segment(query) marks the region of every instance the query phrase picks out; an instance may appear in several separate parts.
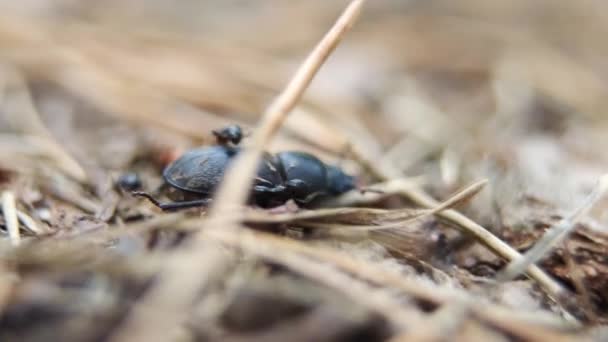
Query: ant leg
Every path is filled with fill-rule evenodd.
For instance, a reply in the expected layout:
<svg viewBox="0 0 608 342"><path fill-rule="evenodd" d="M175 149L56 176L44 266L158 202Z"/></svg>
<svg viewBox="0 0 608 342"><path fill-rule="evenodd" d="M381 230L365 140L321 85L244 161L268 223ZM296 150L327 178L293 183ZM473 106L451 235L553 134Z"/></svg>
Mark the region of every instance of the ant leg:
<svg viewBox="0 0 608 342"><path fill-rule="evenodd" d="M159 208L165 211L169 211L182 209L200 207L204 207L208 205L211 201L211 199L198 199L200 200L184 201L177 202L161 203Z"/></svg>
<svg viewBox="0 0 608 342"><path fill-rule="evenodd" d="M164 211L168 211L182 209L206 206L211 202L211 199L203 199L187 201L174 202L162 203L152 196L145 192L132 192L132 195L139 197L143 197L147 199L156 206Z"/></svg>

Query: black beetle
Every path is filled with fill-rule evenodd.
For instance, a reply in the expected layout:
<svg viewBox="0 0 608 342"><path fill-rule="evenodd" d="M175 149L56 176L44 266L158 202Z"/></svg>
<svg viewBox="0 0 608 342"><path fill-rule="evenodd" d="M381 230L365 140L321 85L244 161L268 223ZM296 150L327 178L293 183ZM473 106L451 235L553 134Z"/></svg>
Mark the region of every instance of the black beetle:
<svg viewBox="0 0 608 342"><path fill-rule="evenodd" d="M355 188L355 178L345 173L338 167L325 164L313 155L304 152L290 151L272 155L265 152L260 162L250 197L250 203L266 208L280 205L291 199L300 205L305 206L320 198L340 194ZM175 202L161 203L145 192L134 192L133 195L145 197L163 210L170 210L208 205L216 188L222 180L225 172L236 155L240 152L240 148L226 145L226 141L239 142L242 138L240 127L230 126L215 133L219 144L190 150L165 168L163 178L170 187L169 195Z"/></svg>

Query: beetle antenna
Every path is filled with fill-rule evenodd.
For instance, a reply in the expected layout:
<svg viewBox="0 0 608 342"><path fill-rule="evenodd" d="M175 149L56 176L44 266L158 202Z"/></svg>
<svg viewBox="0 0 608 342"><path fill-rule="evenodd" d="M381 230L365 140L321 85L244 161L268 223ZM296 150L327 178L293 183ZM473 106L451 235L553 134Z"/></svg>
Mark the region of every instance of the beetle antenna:
<svg viewBox="0 0 608 342"><path fill-rule="evenodd" d="M146 192L140 191L134 191L130 193L136 197L142 197L147 199L156 206L159 207L161 207L161 203L151 195Z"/></svg>

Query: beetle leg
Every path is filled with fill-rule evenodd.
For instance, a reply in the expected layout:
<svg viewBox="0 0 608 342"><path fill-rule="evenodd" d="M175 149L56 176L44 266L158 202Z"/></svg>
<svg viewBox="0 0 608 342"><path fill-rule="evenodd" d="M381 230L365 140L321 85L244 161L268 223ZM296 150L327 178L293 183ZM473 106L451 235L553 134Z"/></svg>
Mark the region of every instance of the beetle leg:
<svg viewBox="0 0 608 342"><path fill-rule="evenodd" d="M132 192L132 195L139 197L143 197L147 199L156 206L164 211L166 211L182 209L206 206L211 202L211 199L200 199L196 200L175 202L161 203L155 198L149 194L145 192Z"/></svg>
<svg viewBox="0 0 608 342"><path fill-rule="evenodd" d="M256 177L255 180L260 182L263 183L267 184L271 186L273 185L273 183L265 179L260 177Z"/></svg>
<svg viewBox="0 0 608 342"><path fill-rule="evenodd" d="M254 192L259 193L281 193L285 191L285 187L281 185L273 187L269 187L260 185L257 185L253 187Z"/></svg>

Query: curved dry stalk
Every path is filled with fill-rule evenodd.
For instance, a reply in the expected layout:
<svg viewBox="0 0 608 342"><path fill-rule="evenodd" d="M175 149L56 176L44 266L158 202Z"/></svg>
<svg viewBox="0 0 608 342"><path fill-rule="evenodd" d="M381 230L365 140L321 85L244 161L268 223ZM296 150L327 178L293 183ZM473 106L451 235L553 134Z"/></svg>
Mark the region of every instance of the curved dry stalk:
<svg viewBox="0 0 608 342"><path fill-rule="evenodd" d="M299 210L293 213L275 214L260 210L248 211L245 215L244 222L253 223L280 223L320 219L339 218L351 218L359 223L369 223L409 219L423 215L427 215L430 210L404 209L391 210L370 208L346 207L341 208L318 209L312 210Z"/></svg>
<svg viewBox="0 0 608 342"><path fill-rule="evenodd" d="M472 235L484 245L497 255L510 261L517 259L522 257L520 253L479 224L457 211L452 209L448 209L437 213L437 216L467 232ZM540 268L535 265L530 265L525 271L531 278L535 279L550 296L558 298L565 294L566 290L557 282ZM418 187L415 183L402 179L402 187L400 195L423 207L428 208L436 207L440 203ZM364 156L357 149L353 149L353 155L365 168L377 178L383 180L390 180L392 174L399 175L395 170L385 170L378 167Z"/></svg>

